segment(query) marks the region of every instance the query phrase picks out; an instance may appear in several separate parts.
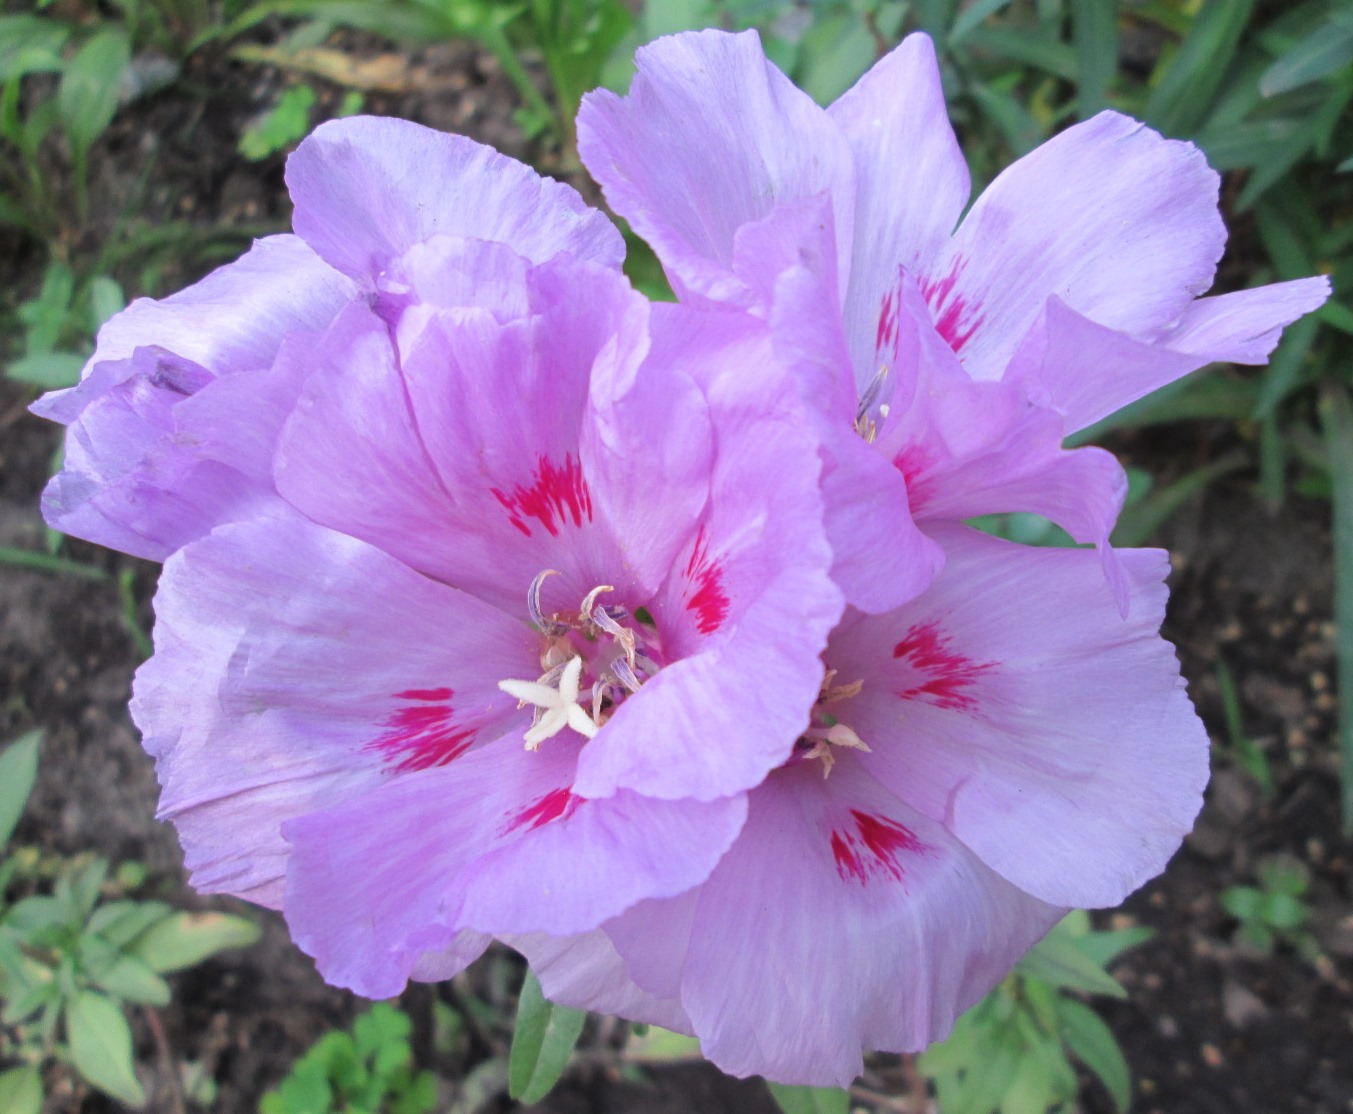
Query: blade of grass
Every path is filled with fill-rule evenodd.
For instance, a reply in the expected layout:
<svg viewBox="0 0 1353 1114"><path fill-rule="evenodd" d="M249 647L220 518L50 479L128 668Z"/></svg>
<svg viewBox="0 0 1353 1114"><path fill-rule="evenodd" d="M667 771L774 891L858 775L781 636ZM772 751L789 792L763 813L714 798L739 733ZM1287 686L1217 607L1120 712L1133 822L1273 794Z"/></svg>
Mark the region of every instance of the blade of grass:
<svg viewBox="0 0 1353 1114"><path fill-rule="evenodd" d="M1333 496L1333 527L1335 558L1335 598L1336 656L1339 685L1339 716L1338 731L1341 779L1342 830L1345 836L1353 835L1353 404L1345 387L1330 383L1322 390L1319 411L1327 443Z"/></svg>
<svg viewBox="0 0 1353 1114"><path fill-rule="evenodd" d="M1083 121L1108 106L1108 90L1118 67L1118 37L1115 0L1072 0L1073 31L1078 73L1078 115Z"/></svg>
<svg viewBox="0 0 1353 1114"><path fill-rule="evenodd" d="M93 580L105 580L108 574L103 570L96 567L68 559L11 547L0 547L0 563L21 567L66 574Z"/></svg>

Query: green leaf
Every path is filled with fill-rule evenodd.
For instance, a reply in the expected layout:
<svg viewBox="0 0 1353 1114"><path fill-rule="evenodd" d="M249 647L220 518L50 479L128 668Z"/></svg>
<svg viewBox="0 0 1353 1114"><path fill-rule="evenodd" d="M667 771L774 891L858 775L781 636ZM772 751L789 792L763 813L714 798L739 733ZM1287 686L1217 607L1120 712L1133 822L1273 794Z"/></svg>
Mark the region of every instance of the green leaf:
<svg viewBox="0 0 1353 1114"><path fill-rule="evenodd" d="M847 1114L849 1107L849 1096L847 1091L836 1088L821 1088L805 1086L796 1086L767 1082L771 1093L783 1114Z"/></svg>
<svg viewBox="0 0 1353 1114"><path fill-rule="evenodd" d="M1144 112L1146 121L1170 136L1192 133L1206 117L1213 98L1226 76L1243 32L1249 22L1255 0L1231 0L1226 3L1205 3L1200 5L1184 41L1176 53L1162 57L1152 78L1153 89Z"/></svg>
<svg viewBox="0 0 1353 1114"><path fill-rule="evenodd" d="M1009 6L1010 0L977 0L960 11L948 36L948 42L951 47L956 46L986 19Z"/></svg>
<svg viewBox="0 0 1353 1114"><path fill-rule="evenodd" d="M0 848L7 844L25 807L36 778L39 749L42 733L39 729L24 734L0 753Z"/></svg>
<svg viewBox="0 0 1353 1114"><path fill-rule="evenodd" d="M60 351L40 351L27 354L11 362L5 370L8 378L47 389L58 389L71 386L79 382L80 372L86 361L86 356Z"/></svg>
<svg viewBox="0 0 1353 1114"><path fill-rule="evenodd" d="M258 940L261 931L256 923L243 917L212 912L208 913L176 913L155 924L137 939L130 952L144 961L154 972L165 973L192 967L220 951L250 946Z"/></svg>
<svg viewBox="0 0 1353 1114"><path fill-rule="evenodd" d="M587 1012L555 1005L544 998L539 982L534 974L528 970L521 990L509 1062L509 1093L512 1098L527 1105L540 1101L553 1087L561 1076L585 1023Z"/></svg>
<svg viewBox="0 0 1353 1114"><path fill-rule="evenodd" d="M1123 952L1146 943L1154 937L1155 931L1147 926L1134 926L1121 929L1095 932L1078 937L1076 941L1077 946L1103 968Z"/></svg>
<svg viewBox="0 0 1353 1114"><path fill-rule="evenodd" d="M124 293L120 285L108 275L98 275L90 280L89 289L89 332L93 335L110 318L125 308L126 302Z"/></svg>
<svg viewBox="0 0 1353 1114"><path fill-rule="evenodd" d="M118 27L107 27L90 38L67 65L58 90L57 102L63 127L70 141L77 165L82 165L87 151L110 123L118 106L122 75L130 61L130 42L126 32Z"/></svg>
<svg viewBox="0 0 1353 1114"><path fill-rule="evenodd" d="M1038 978L1055 986L1125 999L1126 993L1119 983L1081 949L1072 937L1054 930L1030 951L1019 963L1017 969L1024 975Z"/></svg>
<svg viewBox="0 0 1353 1114"><path fill-rule="evenodd" d="M151 1006L164 1006L169 1004L171 997L169 985L138 958L124 955L118 958L101 973L91 977L95 984L115 997Z"/></svg>
<svg viewBox="0 0 1353 1114"><path fill-rule="evenodd" d="M702 1057L698 1039L651 1025L644 1033L632 1035L625 1045L625 1060L638 1063L668 1063L686 1061L699 1061Z"/></svg>
<svg viewBox="0 0 1353 1114"><path fill-rule="evenodd" d="M44 1097L44 1092L41 1075L35 1066L24 1066L0 1073L0 1110L8 1114L41 1114Z"/></svg>
<svg viewBox="0 0 1353 1114"><path fill-rule="evenodd" d="M82 922L88 920L97 902L103 883L107 877L108 867L107 861L101 858L95 858L70 877L70 882L73 910Z"/></svg>
<svg viewBox="0 0 1353 1114"><path fill-rule="evenodd" d="M1076 1057L1104 1084L1117 1110L1123 1112L1127 1110L1131 1097L1131 1083L1129 1067L1116 1038L1107 1025L1093 1009L1081 1002L1065 997L1059 1001L1059 1012L1063 1039Z"/></svg>
<svg viewBox="0 0 1353 1114"><path fill-rule="evenodd" d="M1250 886L1235 886L1227 889L1221 894L1220 903L1227 913L1241 921L1251 921L1259 916L1263 898L1262 892Z"/></svg>
<svg viewBox="0 0 1353 1114"><path fill-rule="evenodd" d="M282 93L273 109L245 129L238 146L239 153L251 160L259 160L287 147L304 136L309 129L311 112L315 99L314 91L309 85L297 85L287 89Z"/></svg>
<svg viewBox="0 0 1353 1114"><path fill-rule="evenodd" d="M42 931L64 925L68 922L70 911L64 902L52 895L36 895L22 900L11 907L0 922L31 938Z"/></svg>
<svg viewBox="0 0 1353 1114"><path fill-rule="evenodd" d="M1073 33L1078 72L1077 91L1077 108L1080 119L1087 119L1108 106L1108 92L1117 70L1118 61L1117 0L1072 0Z"/></svg>
<svg viewBox="0 0 1353 1114"><path fill-rule="evenodd" d="M145 1094L135 1074L130 1029L120 1008L103 994L86 990L79 993L70 1004L65 1018L73 1063L83 1078L94 1086L127 1104L139 1108L145 1104Z"/></svg>
<svg viewBox="0 0 1353 1114"><path fill-rule="evenodd" d="M162 902L122 900L106 903L98 908L87 923L86 932L95 933L119 949L129 943L153 924L169 915L172 911L170 906Z"/></svg>
<svg viewBox="0 0 1353 1114"><path fill-rule="evenodd" d="M1270 97L1321 79L1353 63L1353 19L1348 11L1342 11L1334 18L1326 21L1288 50L1260 78L1259 89L1263 96Z"/></svg>

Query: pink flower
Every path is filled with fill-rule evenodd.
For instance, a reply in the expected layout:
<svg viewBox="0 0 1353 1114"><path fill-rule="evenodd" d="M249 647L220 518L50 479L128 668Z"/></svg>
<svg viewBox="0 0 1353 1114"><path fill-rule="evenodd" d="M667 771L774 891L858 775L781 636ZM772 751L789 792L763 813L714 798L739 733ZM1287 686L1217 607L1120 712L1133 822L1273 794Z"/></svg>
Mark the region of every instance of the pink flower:
<svg viewBox="0 0 1353 1114"><path fill-rule="evenodd" d="M636 76L627 98L596 90L585 99L578 124L580 153L613 207L654 247L683 301L744 309L768 318L783 359L796 369L805 392L839 430L855 424L904 478L912 512L922 523L1016 510L1036 511L1058 522L1078 541L1100 544L1121 605L1126 600L1126 578L1106 550L1125 489L1120 467L1100 449L1062 450L1062 438L1209 361L1263 363L1287 324L1324 303L1329 281L1319 277L1204 299L1226 239L1217 206L1218 178L1192 144L1164 139L1136 121L1109 111L1068 129L1004 171L966 212L970 177L947 117L933 46L925 35L912 35L828 109L822 110L765 59L755 33L704 31L660 40L638 51ZM852 601L871 610L885 602L869 571L886 567L888 540L829 518L834 545L851 537L857 563L837 572ZM842 518L847 492L883 482L843 437L827 440L829 516Z"/></svg>
<svg viewBox="0 0 1353 1114"><path fill-rule="evenodd" d="M138 673L132 710L162 782L161 814L176 823L195 886L282 908L292 932L329 980L377 998L396 993L409 977L445 977L474 958L492 935L588 932L642 900L674 897L704 880L743 827L749 791L789 759L820 690L822 648L843 607L823 534L817 446L808 420L757 321L647 304L615 270L561 251L540 262L529 257L539 223L507 221L517 170L480 166L479 196L503 195L476 216L482 234L399 232L428 202L397 171L410 150L437 155L416 180L446 180L458 146L392 122L354 121L323 127L290 164L302 233L364 288L322 329L284 337L268 369L225 373L175 407L254 379L257 486L270 500L262 512L230 517L169 554L156 601L156 652ZM202 420L203 438L222 442L235 427Z"/></svg>
<svg viewBox="0 0 1353 1114"><path fill-rule="evenodd" d="M507 938L528 956L548 995L565 1003L661 1022L699 1037L704 1054L727 1072L797 1083L846 1086L861 1069L861 1049L915 1051L941 1038L1071 906L1111 906L1162 869L1196 816L1207 777L1208 737L1189 704L1171 647L1159 637L1168 562L1158 550L1121 553L1133 609L1125 621L1104 589L1096 558L1084 550L1022 548L958 526L934 526L946 565L927 592L890 614L850 613L833 632L823 658L828 670L811 722L792 758L750 792L747 822L706 881L676 897L640 902L592 933L565 940L546 934ZM352 866L336 863L331 883Z"/></svg>
<svg viewBox="0 0 1353 1114"><path fill-rule="evenodd" d="M245 256L164 300L139 299L104 326L79 386L45 395L32 410L68 426L64 466L43 495L47 521L63 532L158 561L218 524L278 510L269 468L276 437L305 372L304 355L344 306L382 292L390 268L417 266L419 247L442 235L504 241L530 262L543 262L562 252L615 269L623 257L623 242L614 227L570 187L554 182L480 144L401 121L360 118L320 127L287 164L297 233L259 240ZM378 145L384 156L374 163L369 152Z"/></svg>

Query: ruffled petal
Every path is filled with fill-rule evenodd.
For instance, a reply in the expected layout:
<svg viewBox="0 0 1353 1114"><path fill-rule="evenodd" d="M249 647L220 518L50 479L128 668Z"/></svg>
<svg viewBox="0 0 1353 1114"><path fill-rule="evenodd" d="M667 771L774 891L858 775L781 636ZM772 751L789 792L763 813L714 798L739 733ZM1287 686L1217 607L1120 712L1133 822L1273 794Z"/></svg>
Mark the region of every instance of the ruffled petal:
<svg viewBox="0 0 1353 1114"><path fill-rule="evenodd" d="M794 263L778 271L773 287L770 327L776 356L792 374L817 429L823 461L822 487L827 535L833 549L832 575L852 606L871 612L890 610L921 592L942 564L942 552L914 524L905 476L866 442L873 440L872 424L878 417L878 402L887 402L890 395L871 403L869 397L881 386L867 378L858 383L845 342L838 305L830 213L821 199L815 199L816 217L807 223L782 210L762 224L781 223L796 246Z"/></svg>
<svg viewBox="0 0 1353 1114"><path fill-rule="evenodd" d="M1217 205L1219 178L1193 144L1165 139L1141 123L1110 111L1062 132L1003 171L974 204L942 256L923 275L923 286L942 332L960 354L969 373L976 379L999 379L1011 355L1049 297L1055 295L1093 321L1145 341L1156 339L1179 319L1191 302L1209 288L1226 240Z"/></svg>
<svg viewBox="0 0 1353 1114"><path fill-rule="evenodd" d="M860 759L881 782L950 831L1003 877L1043 900L1067 906L1111 906L1162 870L1192 825L1208 775L1208 737L1188 700L1173 648L1158 635L1166 597L1167 559L1160 551L1118 551L1132 594L1131 614L1123 620L1103 590L1095 556L1085 551L1026 548L958 527L935 528L949 555L944 570L924 597L888 616L871 616L842 626L834 635L825 658L844 683L862 678L864 689L838 713L872 749Z"/></svg>
<svg viewBox="0 0 1353 1114"><path fill-rule="evenodd" d="M103 361L81 385L84 408L68 429L62 469L47 484L41 505L47 522L61 531L141 557L158 561L222 523L284 511L268 479L241 472L234 464L264 465L267 458L251 461L249 449L267 436L261 432L231 454L231 461L220 461L183 426L183 405L207 395L207 408L215 410L220 388L236 379L271 382L270 368L215 380L204 368L158 348L142 347L125 359ZM281 420L266 387L254 404L260 427Z"/></svg>
<svg viewBox="0 0 1353 1114"><path fill-rule="evenodd" d="M178 552L165 566L156 599L155 654L137 673L132 710L163 787L159 815L175 822L196 888L278 905L288 854L280 829L287 819L372 790L393 777L446 763L512 725L524 731L530 718L496 687L498 679L536 668L536 637L529 627L470 597L423 578L370 546L310 523L295 515L228 526Z"/></svg>
<svg viewBox="0 0 1353 1114"><path fill-rule="evenodd" d="M157 561L221 523L267 513L275 500L267 474L272 432L281 421L286 398L274 397L278 377L272 369L285 338L323 328L356 291L349 281L327 266L297 237L277 236L258 242L246 256L163 301L140 299L103 326L95 353L77 387L48 394L32 406L35 413L69 426L63 469L50 481L42 502L48 522L63 532ZM204 446L190 411L224 421L226 385L237 376L247 378L255 426L245 441L223 454Z"/></svg>
<svg viewBox="0 0 1353 1114"><path fill-rule="evenodd" d="M606 926L637 985L651 991L675 985L706 1057L733 1076L759 1074L788 1083L845 1087L861 1072L863 1048L914 1052L946 1036L957 1016L989 990L1025 951L1058 920L1063 911L1025 895L986 867L953 836L890 793L847 756L824 781L814 762L781 770L754 792L744 833L695 894L639 906Z"/></svg>
<svg viewBox="0 0 1353 1114"><path fill-rule="evenodd" d="M1107 543L1126 496L1126 474L1111 455L1099 449L1063 450L1064 416L1059 410L1036 401L1053 395L1038 376L1044 365L1033 362L1033 346L1026 341L1005 380L979 383L971 380L932 322L917 283L904 271L890 298L889 360L900 370L891 394L884 394L888 415L880 418L875 448L904 475L917 518L927 524L941 520L955 521L991 513L1033 512L1058 523L1077 541L1101 546L1106 572L1121 608L1127 606L1127 585Z"/></svg>
<svg viewBox="0 0 1353 1114"><path fill-rule="evenodd" d="M370 794L287 823L284 834L292 846L284 908L295 941L314 957L327 980L377 999L398 993L424 952L442 950L464 928L506 935L549 931L564 935L585 932L643 898L676 894L703 880L741 828L747 809L743 797L705 804L650 801L625 792L604 801L588 801L569 792L577 746L561 741L531 753L506 740L466 755L451 766L392 781Z"/></svg>
<svg viewBox="0 0 1353 1114"><path fill-rule="evenodd" d="M602 186L609 204L653 247L679 294L725 303L750 305L755 297L734 268L735 237L742 226L766 217L778 202L800 200L828 189L834 202L843 269L848 266L852 222L853 172L848 144L828 115L766 59L755 31L735 35L704 30L662 38L636 52L637 73L625 98L600 89L585 96L578 117L579 152L590 173Z"/></svg>
<svg viewBox="0 0 1353 1114"><path fill-rule="evenodd" d="M654 351L665 377L650 380L649 391L676 374L689 376L703 394L713 434L713 461L705 476L708 504L670 567L673 573L649 605L667 665L623 704L580 761L578 791L602 797L624 787L659 798L716 799L751 787L787 758L817 695L821 678L819 654L842 609L842 595L830 579L831 551L824 538L816 440L791 382L773 356L763 327L743 315L665 307L654 318ZM668 438L686 437L674 414Z"/></svg>
<svg viewBox="0 0 1353 1114"><path fill-rule="evenodd" d="M914 33L878 62L827 111L850 142L856 169L855 236L844 316L854 366L872 369L876 337L885 296L894 286L899 265L917 274L941 254L967 202L970 189L969 172L950 123L933 44L927 35Z"/></svg>
<svg viewBox="0 0 1353 1114"><path fill-rule="evenodd" d="M216 269L199 282L161 300L140 298L100 328L95 349L81 376L87 379L103 362L126 360L140 347L154 346L201 367L215 377L270 366L284 337L296 328L323 329L357 291L348 279L325 264L298 236L280 235L259 239L241 259ZM47 394L31 407L37 415L70 425L89 402L101 396L108 383L85 390L83 385Z"/></svg>
<svg viewBox="0 0 1353 1114"><path fill-rule="evenodd" d="M624 258L623 239L602 213L587 206L573 187L540 176L528 167L466 137L446 134L404 120L355 116L327 122L316 128L288 160L285 178L295 206L293 227L328 264L369 288L390 263L417 244L440 234L502 242L533 262L543 262L561 253L616 268Z"/></svg>

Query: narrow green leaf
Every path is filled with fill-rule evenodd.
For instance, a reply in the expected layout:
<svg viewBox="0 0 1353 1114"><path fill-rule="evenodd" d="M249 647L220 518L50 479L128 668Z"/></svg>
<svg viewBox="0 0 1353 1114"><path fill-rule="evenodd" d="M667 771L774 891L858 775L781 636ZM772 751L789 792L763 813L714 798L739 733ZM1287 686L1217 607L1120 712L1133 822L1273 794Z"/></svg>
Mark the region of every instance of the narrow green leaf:
<svg viewBox="0 0 1353 1114"><path fill-rule="evenodd" d="M66 1023L72 1059L77 1070L92 1085L127 1104L139 1108L145 1104L145 1094L135 1074L130 1030L121 1009L105 995L88 990L79 992L69 1006Z"/></svg>
<svg viewBox="0 0 1353 1114"><path fill-rule="evenodd" d="M1169 135L1191 134L1206 119L1213 98L1226 76L1254 6L1254 0L1229 0L1224 3L1204 3L1199 6L1188 33L1177 52L1163 57L1152 79L1153 90L1145 108L1146 121Z"/></svg>
<svg viewBox="0 0 1353 1114"><path fill-rule="evenodd" d="M539 982L534 974L528 970L521 990L509 1062L509 1092L512 1098L527 1105L540 1101L554 1086L562 1074L586 1020L587 1012L555 1005L544 998Z"/></svg>
<svg viewBox="0 0 1353 1114"><path fill-rule="evenodd" d="M1064 997L1058 1002L1063 1039L1076 1057L1102 1081L1118 1112L1126 1112L1131 1100L1131 1080L1129 1067L1115 1036L1106 1024L1092 1008L1074 999Z"/></svg>
<svg viewBox="0 0 1353 1114"><path fill-rule="evenodd" d="M1260 93L1268 98L1323 78L1353 63L1353 19L1348 11L1343 11L1335 18L1326 21L1289 49L1264 73L1259 84Z"/></svg>
<svg viewBox="0 0 1353 1114"><path fill-rule="evenodd" d="M1126 993L1117 981L1083 951L1070 936L1054 931L1032 949L1020 962L1017 968L1022 974L1043 980L1056 986L1122 998L1126 998Z"/></svg>
<svg viewBox="0 0 1353 1114"><path fill-rule="evenodd" d="M956 46L986 19L1002 10L1010 4L1011 0L977 0L961 9L948 36L949 46Z"/></svg>
<svg viewBox="0 0 1353 1114"><path fill-rule="evenodd" d="M0 848L8 842L24 809L36 778L39 748L43 732L36 730L25 733L0 754Z"/></svg>
<svg viewBox="0 0 1353 1114"><path fill-rule="evenodd" d="M1288 328L1264 371L1260 393L1254 409L1253 418L1261 420L1268 417L1299 383L1307 357L1319 331L1319 320L1314 314L1303 318Z"/></svg>
<svg viewBox="0 0 1353 1114"><path fill-rule="evenodd" d="M44 1092L41 1076L36 1067L24 1066L0 1073L0 1110L8 1114L41 1114Z"/></svg>
<svg viewBox="0 0 1353 1114"><path fill-rule="evenodd" d="M1118 60L1117 0L1072 0L1073 35L1078 71L1077 93L1079 118L1087 119L1108 106L1108 92L1117 70Z"/></svg>
<svg viewBox="0 0 1353 1114"><path fill-rule="evenodd" d="M250 946L258 940L261 931L256 923L243 917L218 913L176 913L155 924L136 940L129 952L141 959L155 972L164 973L192 967L220 951Z"/></svg>
<svg viewBox="0 0 1353 1114"><path fill-rule="evenodd" d="M768 1082L771 1093L783 1114L847 1114L849 1107L849 1096L847 1091L836 1088L821 1088L805 1086L797 1086Z"/></svg>
<svg viewBox="0 0 1353 1114"><path fill-rule="evenodd" d="M125 30L110 26L91 37L67 65L58 90L57 102L63 127L71 143L77 164L82 164L86 152L108 125L117 109L122 75L130 61L130 42Z"/></svg>
<svg viewBox="0 0 1353 1114"><path fill-rule="evenodd" d="M1007 27L981 26L974 29L967 38L967 46L972 49L989 52L999 57L1024 64L1072 82L1077 79L1077 64L1074 49L1052 34L1044 34L1031 30L1019 30Z"/></svg>

